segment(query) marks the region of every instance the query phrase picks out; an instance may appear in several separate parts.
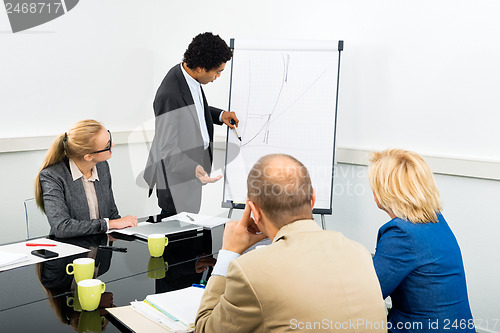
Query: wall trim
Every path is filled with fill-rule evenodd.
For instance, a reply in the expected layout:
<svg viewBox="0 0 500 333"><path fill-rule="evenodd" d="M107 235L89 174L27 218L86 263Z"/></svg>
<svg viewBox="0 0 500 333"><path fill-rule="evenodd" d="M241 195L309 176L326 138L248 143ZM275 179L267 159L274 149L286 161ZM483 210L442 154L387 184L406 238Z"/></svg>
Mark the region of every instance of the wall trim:
<svg viewBox="0 0 500 333"><path fill-rule="evenodd" d="M445 156L437 156L423 155L424 158L428 163L434 173L440 174L476 178L494 180L500 180L500 161L489 161L468 159ZM371 151L367 150L341 147L337 147L337 163L341 163L359 165L368 165Z"/></svg>
<svg viewBox="0 0 500 333"><path fill-rule="evenodd" d="M434 173L448 175L494 180L500 180L500 161L491 161L468 159L446 156L434 156L424 155L424 157L429 164ZM55 136L39 136L35 137L9 138L0 138L0 153L8 153L46 150L53 142ZM359 165L367 166L369 163L370 150L355 148L337 147L336 163ZM113 132L113 141L117 144L122 144L151 142L154 135L154 130L149 130L142 132L135 132L129 131L117 132ZM214 139L214 149L225 149L225 136L220 135L216 135Z"/></svg>

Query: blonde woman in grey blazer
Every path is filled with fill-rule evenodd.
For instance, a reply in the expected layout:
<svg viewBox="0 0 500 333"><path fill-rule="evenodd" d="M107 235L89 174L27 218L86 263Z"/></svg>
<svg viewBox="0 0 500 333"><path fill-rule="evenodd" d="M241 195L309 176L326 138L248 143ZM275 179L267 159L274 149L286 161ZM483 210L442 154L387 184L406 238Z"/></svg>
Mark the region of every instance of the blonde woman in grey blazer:
<svg viewBox="0 0 500 333"><path fill-rule="evenodd" d="M105 233L109 229L119 229L137 225L137 218L133 216L120 217L114 199L111 183L111 175L107 160L111 157L113 144L111 134L103 125L94 120L83 120L73 125L71 129L57 138L48 152L36 180L35 197L37 204L47 216L51 229L50 234L62 238L101 233Z"/></svg>

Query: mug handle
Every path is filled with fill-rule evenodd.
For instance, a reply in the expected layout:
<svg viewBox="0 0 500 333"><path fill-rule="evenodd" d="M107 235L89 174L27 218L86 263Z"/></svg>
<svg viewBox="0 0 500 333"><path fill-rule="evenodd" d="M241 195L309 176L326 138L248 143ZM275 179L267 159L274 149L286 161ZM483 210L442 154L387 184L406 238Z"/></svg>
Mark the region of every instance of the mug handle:
<svg viewBox="0 0 500 333"><path fill-rule="evenodd" d="M102 289L101 294L104 293L105 289L105 284L106 283L102 282Z"/></svg>
<svg viewBox="0 0 500 333"><path fill-rule="evenodd" d="M168 244L168 237L165 237L165 246L169 245Z"/></svg>
<svg viewBox="0 0 500 333"><path fill-rule="evenodd" d="M66 273L69 275L73 275L74 273L74 268L73 263L69 263L66 267ZM71 272L69 271L69 267L72 267L73 268Z"/></svg>
<svg viewBox="0 0 500 333"><path fill-rule="evenodd" d="M66 305L69 307L73 307L74 305L74 297L68 297L66 301ZM71 305L70 303L71 300Z"/></svg>
<svg viewBox="0 0 500 333"><path fill-rule="evenodd" d="M168 266L168 262L165 261L165 272L168 271L169 267Z"/></svg>

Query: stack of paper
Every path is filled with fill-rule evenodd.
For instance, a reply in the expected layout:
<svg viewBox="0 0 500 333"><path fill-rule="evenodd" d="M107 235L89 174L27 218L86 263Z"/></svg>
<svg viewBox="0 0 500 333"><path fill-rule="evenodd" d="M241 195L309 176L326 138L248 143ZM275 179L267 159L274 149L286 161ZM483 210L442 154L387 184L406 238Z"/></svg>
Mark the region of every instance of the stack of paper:
<svg viewBox="0 0 500 333"><path fill-rule="evenodd" d="M141 302L137 301L131 303L132 307L138 312L152 320L172 332L189 332L193 330L198 309L203 295L204 289L196 287L189 287L182 289L164 293L147 296L145 300Z"/></svg>
<svg viewBox="0 0 500 333"><path fill-rule="evenodd" d="M135 234L135 229L127 228L123 228L125 229L108 229L107 232L108 233L114 232L132 236ZM154 223L142 221L144 222L139 222L137 226L142 226L151 225Z"/></svg>
<svg viewBox="0 0 500 333"><path fill-rule="evenodd" d="M183 212L179 213L179 214L165 218L161 221L178 220L184 222L201 226L205 229L211 229L217 226L224 224L230 220L228 218L212 216L203 215Z"/></svg>
<svg viewBox="0 0 500 333"><path fill-rule="evenodd" d="M30 260L29 259L28 255L21 253L16 253L0 252L0 267L2 267L7 266L26 261Z"/></svg>

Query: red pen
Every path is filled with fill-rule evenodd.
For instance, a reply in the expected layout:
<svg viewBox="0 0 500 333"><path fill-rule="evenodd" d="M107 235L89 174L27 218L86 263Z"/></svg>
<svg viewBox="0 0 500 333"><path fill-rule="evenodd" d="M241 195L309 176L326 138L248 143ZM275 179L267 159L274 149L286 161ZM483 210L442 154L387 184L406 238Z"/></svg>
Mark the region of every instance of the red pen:
<svg viewBox="0 0 500 333"><path fill-rule="evenodd" d="M33 243L26 243L26 246L58 246L55 244L49 244Z"/></svg>

